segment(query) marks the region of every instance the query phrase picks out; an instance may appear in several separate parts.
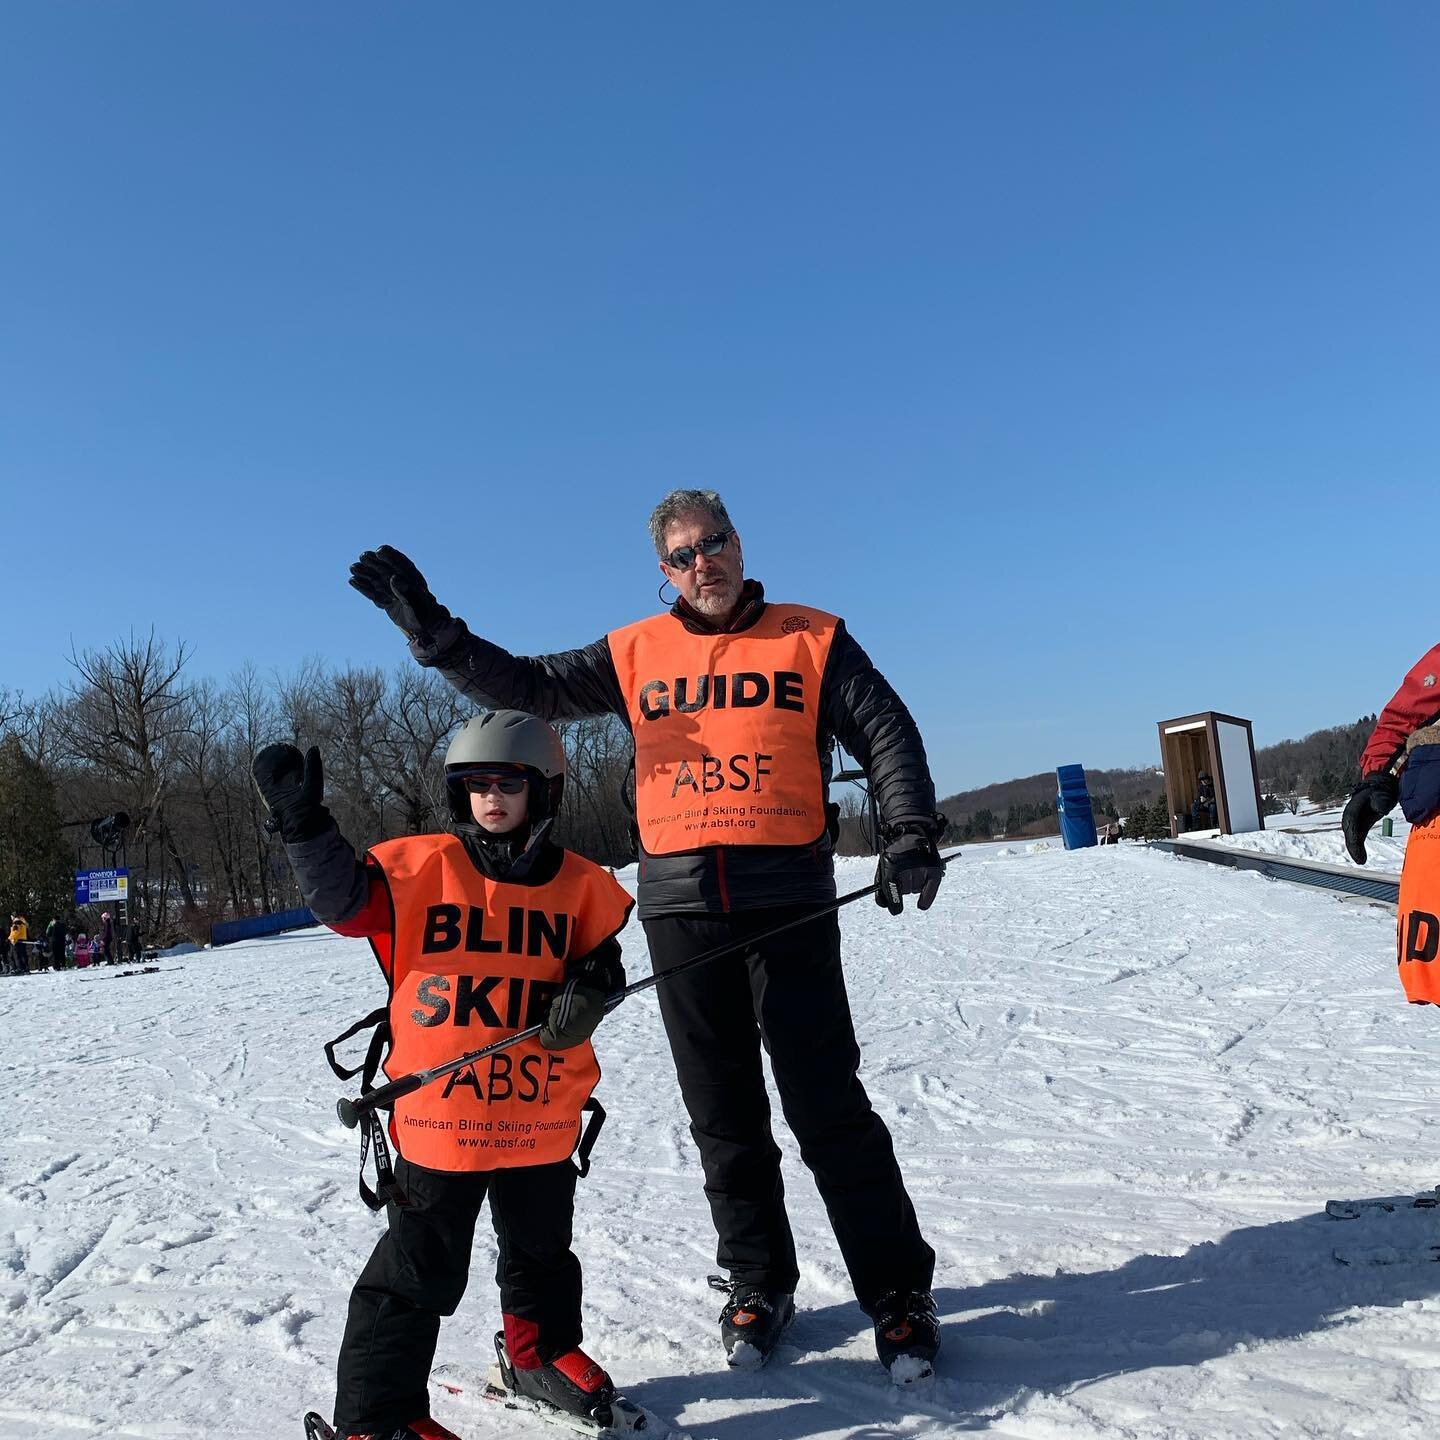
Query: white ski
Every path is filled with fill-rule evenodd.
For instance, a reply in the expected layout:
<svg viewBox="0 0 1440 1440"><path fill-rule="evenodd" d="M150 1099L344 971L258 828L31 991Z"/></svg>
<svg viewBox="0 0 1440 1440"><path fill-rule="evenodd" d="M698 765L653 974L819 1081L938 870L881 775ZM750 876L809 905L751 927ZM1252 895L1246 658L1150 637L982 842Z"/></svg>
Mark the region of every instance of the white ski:
<svg viewBox="0 0 1440 1440"><path fill-rule="evenodd" d="M1399 1210L1435 1208L1440 1205L1440 1187L1417 1194L1352 1200L1331 1200L1326 1203L1325 1212L1332 1219L1354 1219L1368 1211L1394 1212Z"/></svg>
<svg viewBox="0 0 1440 1440"><path fill-rule="evenodd" d="M665 1424L642 1407L618 1395L609 1404L614 1419L609 1426L601 1426L591 1420L526 1396L519 1395L507 1388L499 1364L490 1367L481 1393L484 1398L513 1410L528 1414L547 1423L601 1440L642 1432L659 1440L671 1434L673 1440L684 1440L669 1431Z"/></svg>
<svg viewBox="0 0 1440 1440"><path fill-rule="evenodd" d="M1378 1266L1403 1265L1440 1262L1440 1243L1429 1244L1390 1246L1386 1245L1337 1247L1331 1252L1335 1261L1344 1266Z"/></svg>

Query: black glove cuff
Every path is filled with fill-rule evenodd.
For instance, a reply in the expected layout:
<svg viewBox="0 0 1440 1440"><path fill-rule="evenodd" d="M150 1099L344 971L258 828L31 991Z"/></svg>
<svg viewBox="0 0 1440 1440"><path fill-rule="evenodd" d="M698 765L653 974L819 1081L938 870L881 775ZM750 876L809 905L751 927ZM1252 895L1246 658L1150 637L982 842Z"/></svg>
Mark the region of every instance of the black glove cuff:
<svg viewBox="0 0 1440 1440"><path fill-rule="evenodd" d="M612 938L590 953L567 964L566 979L598 990L602 996L607 996L625 988L625 975L618 943Z"/></svg>
<svg viewBox="0 0 1440 1440"><path fill-rule="evenodd" d="M1386 810L1390 809L1398 802L1400 790L1399 778L1388 769L1383 769L1363 776L1355 790L1373 791L1377 797L1384 800Z"/></svg>
<svg viewBox="0 0 1440 1440"><path fill-rule="evenodd" d="M944 815L937 812L930 816L901 818L882 827L882 840L887 844L905 835L916 835L934 842L944 831L948 823Z"/></svg>

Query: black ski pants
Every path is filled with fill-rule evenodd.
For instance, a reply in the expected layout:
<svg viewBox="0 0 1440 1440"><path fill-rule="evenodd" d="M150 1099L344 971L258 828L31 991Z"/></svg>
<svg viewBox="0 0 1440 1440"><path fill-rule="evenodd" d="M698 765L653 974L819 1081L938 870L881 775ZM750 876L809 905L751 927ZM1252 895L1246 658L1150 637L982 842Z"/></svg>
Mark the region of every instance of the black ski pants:
<svg viewBox="0 0 1440 1440"><path fill-rule="evenodd" d="M371 1431L387 1433L430 1413L428 1382L442 1317L453 1314L466 1290L475 1224L487 1194L499 1247L497 1278L503 1312L534 1325L538 1357L546 1362L580 1345L581 1268L570 1248L576 1168L569 1162L457 1174L423 1169L397 1158L395 1174L410 1203L387 1206L388 1225L353 1290L339 1358L334 1425L340 1436Z"/></svg>
<svg viewBox="0 0 1440 1440"><path fill-rule="evenodd" d="M776 1291L794 1292L799 1276L761 1060L761 1045L767 1050L782 1109L822 1197L858 1299L867 1312L892 1289L929 1290L933 1278L934 1252L924 1240L896 1161L890 1134L873 1110L857 1073L860 1061L842 971L838 918L833 913L657 986L658 998L682 1093L704 1169L705 1187L718 1237L717 1261L733 1277ZM802 905L720 915L676 914L644 920L654 969L662 972L692 956L761 933L807 912Z"/></svg>

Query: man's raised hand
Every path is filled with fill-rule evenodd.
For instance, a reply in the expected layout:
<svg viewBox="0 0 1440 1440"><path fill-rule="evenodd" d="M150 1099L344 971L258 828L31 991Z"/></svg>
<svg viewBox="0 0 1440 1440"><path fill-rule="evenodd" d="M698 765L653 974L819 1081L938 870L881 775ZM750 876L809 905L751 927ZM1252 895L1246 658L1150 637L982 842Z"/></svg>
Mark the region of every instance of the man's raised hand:
<svg viewBox="0 0 1440 1440"><path fill-rule="evenodd" d="M366 550L350 568L349 584L385 612L394 623L410 638L432 633L439 624L451 618L447 609L436 600L419 570L409 558L394 547L383 545L372 551Z"/></svg>

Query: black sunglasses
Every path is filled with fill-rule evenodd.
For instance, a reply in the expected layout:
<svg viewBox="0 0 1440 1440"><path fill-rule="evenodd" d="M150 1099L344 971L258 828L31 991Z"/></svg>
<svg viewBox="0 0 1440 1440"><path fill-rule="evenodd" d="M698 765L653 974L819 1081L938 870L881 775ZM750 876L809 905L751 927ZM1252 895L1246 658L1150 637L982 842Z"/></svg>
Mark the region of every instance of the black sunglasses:
<svg viewBox="0 0 1440 1440"><path fill-rule="evenodd" d="M477 773L464 775L463 780L464 787L469 793L483 795L493 788L504 794L511 795L519 794L526 788L528 781L526 776L514 774L494 774Z"/></svg>
<svg viewBox="0 0 1440 1440"><path fill-rule="evenodd" d="M667 563L670 567L681 571L688 570L693 564L698 553L709 557L719 554L726 546L729 539L734 533L733 528L716 532L700 539L695 545L678 547L665 557Z"/></svg>

